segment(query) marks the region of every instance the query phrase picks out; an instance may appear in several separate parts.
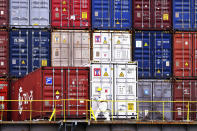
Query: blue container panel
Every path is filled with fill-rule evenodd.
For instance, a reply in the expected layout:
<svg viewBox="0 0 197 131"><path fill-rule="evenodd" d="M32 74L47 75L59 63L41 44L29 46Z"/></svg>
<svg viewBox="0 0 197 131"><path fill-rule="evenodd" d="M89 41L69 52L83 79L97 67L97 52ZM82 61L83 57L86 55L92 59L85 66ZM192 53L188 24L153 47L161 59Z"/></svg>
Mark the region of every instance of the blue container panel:
<svg viewBox="0 0 197 131"><path fill-rule="evenodd" d="M93 0L92 3L92 27L97 29L110 28L111 26L111 7L112 5L111 0Z"/></svg>
<svg viewBox="0 0 197 131"><path fill-rule="evenodd" d="M193 22L192 14L193 10L192 12L193 6L192 8L193 4L193 0L174 0L173 3L173 23L174 29L183 29L187 30L192 28Z"/></svg>
<svg viewBox="0 0 197 131"><path fill-rule="evenodd" d="M31 47L30 49L32 56L30 59L32 61L30 61L32 66L30 67L30 71L32 71L41 67L42 66L50 66L50 55L51 57L50 52L50 33L46 31L42 30L32 30L32 37L31 35L32 41Z"/></svg>
<svg viewBox="0 0 197 131"><path fill-rule="evenodd" d="M153 66L152 61L152 50L151 43L152 45L151 38L151 33L149 32L143 32L141 33L136 33L135 35L135 39L134 56L134 61L138 61L138 77L141 78L152 78L152 71L153 67L151 66Z"/></svg>
<svg viewBox="0 0 197 131"><path fill-rule="evenodd" d="M167 78L171 76L171 61L172 63L171 55L172 57L171 50L171 43L172 45L171 38L171 34L167 33L160 33L162 32L157 33L155 32L153 36L154 36L154 49L153 47L154 51L153 57L154 55L153 65L154 69L153 70L154 74L154 78Z"/></svg>
<svg viewBox="0 0 197 131"><path fill-rule="evenodd" d="M197 0L194 0L193 6L194 8L193 7L194 13L193 12L194 16L193 15L194 19L193 17L194 21L194 26L193 24L194 29L197 29Z"/></svg>
<svg viewBox="0 0 197 131"><path fill-rule="evenodd" d="M113 5L114 9L113 7L112 20L112 26L113 26L112 28L118 29L122 29L127 28L125 29L130 29L132 24L131 19L131 13L132 15L131 10L132 9L131 6L132 8L131 2L132 4L131 0L122 0L124 1L118 0L114 0Z"/></svg>
<svg viewBox="0 0 197 131"><path fill-rule="evenodd" d="M10 70L10 75L15 76L23 76L27 74L28 72L28 43L29 39L28 34L28 30L12 30L10 34L10 44L9 49L10 47L10 60L9 64Z"/></svg>

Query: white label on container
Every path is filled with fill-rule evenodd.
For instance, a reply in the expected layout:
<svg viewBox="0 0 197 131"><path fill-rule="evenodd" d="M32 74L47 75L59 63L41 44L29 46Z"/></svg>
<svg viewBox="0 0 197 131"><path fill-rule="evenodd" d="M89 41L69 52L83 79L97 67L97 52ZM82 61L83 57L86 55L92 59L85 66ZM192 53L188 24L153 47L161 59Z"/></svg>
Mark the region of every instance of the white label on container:
<svg viewBox="0 0 197 131"><path fill-rule="evenodd" d="M84 101L80 101L80 103L84 103Z"/></svg>
<svg viewBox="0 0 197 131"><path fill-rule="evenodd" d="M12 59L12 64L16 64L16 59Z"/></svg>
<svg viewBox="0 0 197 131"><path fill-rule="evenodd" d="M98 11L95 11L95 16L98 16Z"/></svg>
<svg viewBox="0 0 197 131"><path fill-rule="evenodd" d="M72 20L75 20L75 15L73 15L69 18Z"/></svg>
<svg viewBox="0 0 197 131"><path fill-rule="evenodd" d="M178 112L178 115L181 116L182 115L181 108L177 108Z"/></svg>
<svg viewBox="0 0 197 131"><path fill-rule="evenodd" d="M145 110L145 116L147 116L149 111L150 110Z"/></svg>
<svg viewBox="0 0 197 131"><path fill-rule="evenodd" d="M0 96L0 100L4 100L4 96Z"/></svg>
<svg viewBox="0 0 197 131"><path fill-rule="evenodd" d="M141 18L139 17L141 17L141 13L139 11L137 14L137 17Z"/></svg>
<svg viewBox="0 0 197 131"><path fill-rule="evenodd" d="M169 66L169 61L166 61L166 66Z"/></svg>
<svg viewBox="0 0 197 131"><path fill-rule="evenodd" d="M179 12L176 12L176 18L180 17L179 16Z"/></svg>
<svg viewBox="0 0 197 131"><path fill-rule="evenodd" d="M4 66L4 62L1 62L1 66Z"/></svg>
<svg viewBox="0 0 197 131"><path fill-rule="evenodd" d="M188 45L188 41L185 41L185 45Z"/></svg>
<svg viewBox="0 0 197 131"><path fill-rule="evenodd" d="M5 14L4 13L4 11L1 11L1 15Z"/></svg>
<svg viewBox="0 0 197 131"><path fill-rule="evenodd" d="M142 41L136 41L136 47L142 47Z"/></svg>

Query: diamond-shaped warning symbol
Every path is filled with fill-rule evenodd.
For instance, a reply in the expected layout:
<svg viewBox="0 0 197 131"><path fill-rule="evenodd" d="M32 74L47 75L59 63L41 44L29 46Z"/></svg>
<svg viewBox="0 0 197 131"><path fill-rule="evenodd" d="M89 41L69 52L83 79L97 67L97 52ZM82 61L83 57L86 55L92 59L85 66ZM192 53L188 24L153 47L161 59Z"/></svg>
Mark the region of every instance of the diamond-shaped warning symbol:
<svg viewBox="0 0 197 131"><path fill-rule="evenodd" d="M25 64L25 61L24 60L20 63Z"/></svg>
<svg viewBox="0 0 197 131"><path fill-rule="evenodd" d="M63 8L63 11L66 11L66 8Z"/></svg>
<svg viewBox="0 0 197 131"><path fill-rule="evenodd" d="M188 63L186 61L185 66L188 66Z"/></svg>
<svg viewBox="0 0 197 131"><path fill-rule="evenodd" d="M148 45L147 41L144 45L144 46L148 46Z"/></svg>
<svg viewBox="0 0 197 131"><path fill-rule="evenodd" d="M108 76L108 73L106 72L105 71L104 76Z"/></svg>
<svg viewBox="0 0 197 131"><path fill-rule="evenodd" d="M116 23L116 24L120 24L118 20Z"/></svg>
<svg viewBox="0 0 197 131"><path fill-rule="evenodd" d="M159 69L157 72L157 73L161 73Z"/></svg>
<svg viewBox="0 0 197 131"><path fill-rule="evenodd" d="M63 43L66 43L66 39L65 40L64 38Z"/></svg>
<svg viewBox="0 0 197 131"><path fill-rule="evenodd" d="M56 95L59 95L60 94L58 90L56 91Z"/></svg>
<svg viewBox="0 0 197 131"><path fill-rule="evenodd" d="M140 8L140 5L137 5L137 8Z"/></svg>
<svg viewBox="0 0 197 131"><path fill-rule="evenodd" d="M120 44L120 40L119 41L118 39L117 44Z"/></svg>
<svg viewBox="0 0 197 131"><path fill-rule="evenodd" d="M120 77L124 77L124 75L122 71L119 76Z"/></svg>
<svg viewBox="0 0 197 131"><path fill-rule="evenodd" d="M63 4L66 4L66 1L63 1Z"/></svg>
<svg viewBox="0 0 197 131"><path fill-rule="evenodd" d="M107 42L108 41L104 40L104 44L107 44Z"/></svg>

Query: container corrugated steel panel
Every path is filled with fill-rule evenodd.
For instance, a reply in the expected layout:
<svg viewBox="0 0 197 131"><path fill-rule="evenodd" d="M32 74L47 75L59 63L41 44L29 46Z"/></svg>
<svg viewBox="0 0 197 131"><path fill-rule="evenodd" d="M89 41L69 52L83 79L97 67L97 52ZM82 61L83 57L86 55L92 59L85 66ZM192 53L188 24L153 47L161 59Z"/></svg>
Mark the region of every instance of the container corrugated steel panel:
<svg viewBox="0 0 197 131"><path fill-rule="evenodd" d="M145 31L141 32L137 32L135 33L134 56L134 60L137 61L138 61L138 65L139 75L138 73L139 78L158 78L162 79L165 78L169 78L171 77L171 73L172 55L171 51L172 51L171 47L172 45L171 34L167 33L168 32L152 31Z"/></svg>
<svg viewBox="0 0 197 131"><path fill-rule="evenodd" d="M196 29L196 17L197 19L196 14L197 16L196 11L196 0L174 0L173 3L173 28L177 30L192 30Z"/></svg>
<svg viewBox="0 0 197 131"><path fill-rule="evenodd" d="M9 1L10 0L0 0L0 26L7 27L8 26L9 16L8 12L9 6L8 7Z"/></svg>
<svg viewBox="0 0 197 131"><path fill-rule="evenodd" d="M112 61L115 62L127 62L131 61L131 41L132 35L128 32L124 31L120 32L100 31L95 31L93 34L93 61L106 62Z"/></svg>
<svg viewBox="0 0 197 131"><path fill-rule="evenodd" d="M117 30L124 29L131 29L132 23L132 19L131 21L132 14L131 12L132 8L132 4L131 0L122 0L124 1L116 0L95 0L93 1L92 2L92 28L95 29L119 29Z"/></svg>
<svg viewBox="0 0 197 131"><path fill-rule="evenodd" d="M51 21L52 27L56 28L67 29L89 29L91 26L91 1L89 0L52 0L51 18Z"/></svg>
<svg viewBox="0 0 197 131"><path fill-rule="evenodd" d="M51 44L52 50L52 66L86 66L90 64L90 32L88 31L77 30L73 31L65 30L63 31L57 30L53 32L52 33L52 46Z"/></svg>
<svg viewBox="0 0 197 131"><path fill-rule="evenodd" d="M21 77L28 74L30 72L31 72L36 69L41 67L42 66L50 66L50 32L49 34L48 30L40 30L34 29L36 30L26 29L16 29L12 30L11 29L10 36L10 56L9 61L10 73L11 77Z"/></svg>
<svg viewBox="0 0 197 131"><path fill-rule="evenodd" d="M91 99L96 99L99 97L99 93L97 92L97 88L102 88L106 94L105 94L107 102L107 108L111 117L118 118L127 118L136 117L136 102L137 78L137 64L133 63L134 64L128 63L92 63L91 66ZM98 109L98 105L99 106L97 101L92 101L91 106L95 114ZM102 118L101 113L99 113L99 118ZM112 114L112 108L114 108L114 114ZM112 101L115 101L115 104L112 104Z"/></svg>
<svg viewBox="0 0 197 131"><path fill-rule="evenodd" d="M189 79L197 77L197 33L193 32L179 32L174 34L174 46L173 50L174 56L174 64L173 73L175 77L180 78L189 78Z"/></svg>
<svg viewBox="0 0 197 131"><path fill-rule="evenodd" d="M0 83L0 100L8 100L8 94L9 84L7 80L2 80L1 78ZM0 110L8 110L8 102L2 101L0 103ZM4 111L0 113L0 120L7 120L7 116L8 112L6 111Z"/></svg>
<svg viewBox="0 0 197 131"><path fill-rule="evenodd" d="M32 110L41 112L32 112L32 119L50 118L50 117L55 107L56 109L56 118L64 118L64 113L66 118L85 118L88 114L88 104L85 100L89 99L89 68L87 67L48 67L44 67L37 70L24 77L13 83L11 99L14 100L46 100L42 102L32 102ZM11 104L12 110L20 110L18 111L12 112L12 120L28 120L30 117L30 112L24 111L30 109L30 103L25 101L21 101L19 102L12 102ZM55 102L51 100L60 100L62 99L66 99L69 100L65 102L61 101ZM63 111L65 106L65 112Z"/></svg>
<svg viewBox="0 0 197 131"><path fill-rule="evenodd" d="M3 77L8 76L8 72L9 64L8 66L9 52L8 54L9 50L9 42L8 37L9 39L8 35L8 31L4 30L0 30L0 76Z"/></svg>
<svg viewBox="0 0 197 131"><path fill-rule="evenodd" d="M169 102L161 103L163 102L142 102L145 101L172 101L172 87L170 81L158 80L148 79L150 80L140 80L138 83L138 101L142 101L139 104L139 118L143 120L163 120L163 109L164 109L164 120L172 120L172 112L169 112L173 110L173 103ZM163 104L164 104L164 108L163 108Z"/></svg>
<svg viewBox="0 0 197 131"><path fill-rule="evenodd" d="M137 29L149 30L156 29L160 30L163 29L168 29L172 28L171 13L172 0L136 0L132 1L135 3L133 4L134 10L134 18L133 16L134 28Z"/></svg>
<svg viewBox="0 0 197 131"><path fill-rule="evenodd" d="M174 92L173 97L174 97L174 101L197 101L197 80L178 80L174 82L173 88ZM175 102L173 111L177 111L173 113L174 115L174 120L187 120L187 119L189 114L189 118L191 120L196 120L196 112L195 112L197 108L196 108L197 106L196 102L190 102L188 106L188 102ZM188 115L188 109L190 112Z"/></svg>
<svg viewBox="0 0 197 131"><path fill-rule="evenodd" d="M11 27L22 28L40 28L49 27L49 21L50 23L49 14L49 0L40 1L38 0L10 0L10 25Z"/></svg>

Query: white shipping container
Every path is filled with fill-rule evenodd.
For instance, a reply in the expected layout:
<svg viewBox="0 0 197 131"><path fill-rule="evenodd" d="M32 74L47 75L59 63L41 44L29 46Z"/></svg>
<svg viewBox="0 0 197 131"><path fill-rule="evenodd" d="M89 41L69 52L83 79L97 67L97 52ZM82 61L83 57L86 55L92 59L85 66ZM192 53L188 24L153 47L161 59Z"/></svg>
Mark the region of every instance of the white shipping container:
<svg viewBox="0 0 197 131"><path fill-rule="evenodd" d="M107 103L107 111L110 112L110 117L117 118L127 118L136 117L136 99L137 79L137 64L135 63L92 63L91 66L91 100L92 98L91 106L94 112L94 114L98 111L99 105L98 98L100 95L97 89L100 88L104 91L100 93L105 93L108 102ZM100 113L98 117L103 118L102 113ZM113 115L112 112L112 107L113 109Z"/></svg>
<svg viewBox="0 0 197 131"><path fill-rule="evenodd" d="M109 31L97 31L93 33L93 61L106 62L112 61L113 62L127 62L131 61L131 35L129 32L125 31L113 31L115 32Z"/></svg>
<svg viewBox="0 0 197 131"><path fill-rule="evenodd" d="M64 31L57 30L57 31L52 32L52 66L85 66L89 65L90 59L90 33L87 31L83 31L79 30L71 31L66 30Z"/></svg>

